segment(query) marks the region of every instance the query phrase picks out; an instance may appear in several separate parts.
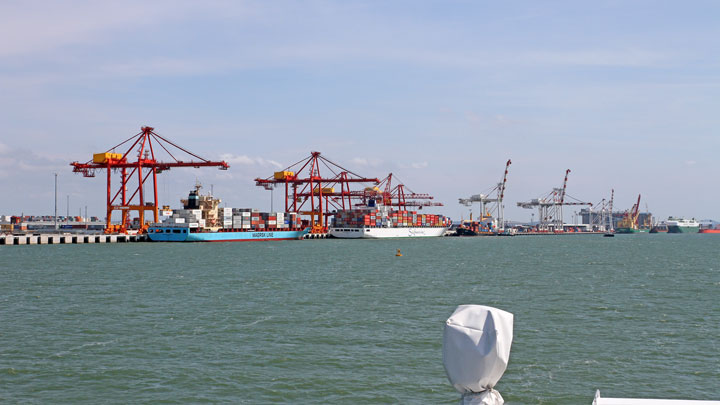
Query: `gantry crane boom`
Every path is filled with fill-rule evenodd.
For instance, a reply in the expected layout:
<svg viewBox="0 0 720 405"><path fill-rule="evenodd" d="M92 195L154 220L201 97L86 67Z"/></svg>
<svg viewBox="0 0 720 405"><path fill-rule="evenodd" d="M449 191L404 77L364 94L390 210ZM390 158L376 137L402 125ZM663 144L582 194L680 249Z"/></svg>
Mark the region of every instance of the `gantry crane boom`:
<svg viewBox="0 0 720 405"><path fill-rule="evenodd" d="M408 188L402 183L397 184L395 187L392 187L393 174L391 172L387 177L380 181L377 187L384 186L384 190L381 197L384 205L397 207L402 210L404 210L408 207L414 207L443 206L443 203L428 201L434 199L433 195L422 193L416 193ZM381 196L376 196L377 198Z"/></svg>
<svg viewBox="0 0 720 405"><path fill-rule="evenodd" d="M560 204L561 206L564 204L566 192L568 177L568 176L571 171L572 170L568 169L566 171L564 180L563 185L562 192L560 200Z"/></svg>
<svg viewBox="0 0 720 405"><path fill-rule="evenodd" d="M639 193L637 201L633 208L632 217L636 224L637 224L637 219L639 215L639 206L641 198L641 196Z"/></svg>

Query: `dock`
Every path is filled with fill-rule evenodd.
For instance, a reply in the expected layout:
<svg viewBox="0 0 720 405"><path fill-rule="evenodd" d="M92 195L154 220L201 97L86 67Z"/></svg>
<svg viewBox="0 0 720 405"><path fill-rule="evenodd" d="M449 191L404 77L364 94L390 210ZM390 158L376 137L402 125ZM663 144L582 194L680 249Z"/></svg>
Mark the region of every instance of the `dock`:
<svg viewBox="0 0 720 405"><path fill-rule="evenodd" d="M330 237L329 233L309 233L305 235L304 234L303 239L325 239L330 238Z"/></svg>
<svg viewBox="0 0 720 405"><path fill-rule="evenodd" d="M116 235L94 234L41 234L39 235L0 235L0 245L42 245L65 244L88 244L144 242L149 241L146 235L128 235L120 234Z"/></svg>

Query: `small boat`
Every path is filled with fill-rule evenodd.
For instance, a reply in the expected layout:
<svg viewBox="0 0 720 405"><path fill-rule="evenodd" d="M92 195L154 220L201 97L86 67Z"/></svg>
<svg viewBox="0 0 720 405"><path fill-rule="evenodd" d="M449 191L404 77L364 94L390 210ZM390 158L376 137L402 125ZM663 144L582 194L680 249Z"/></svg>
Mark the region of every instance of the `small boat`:
<svg viewBox="0 0 720 405"><path fill-rule="evenodd" d="M607 232L602 236L607 237L613 237L615 236L613 232Z"/></svg>

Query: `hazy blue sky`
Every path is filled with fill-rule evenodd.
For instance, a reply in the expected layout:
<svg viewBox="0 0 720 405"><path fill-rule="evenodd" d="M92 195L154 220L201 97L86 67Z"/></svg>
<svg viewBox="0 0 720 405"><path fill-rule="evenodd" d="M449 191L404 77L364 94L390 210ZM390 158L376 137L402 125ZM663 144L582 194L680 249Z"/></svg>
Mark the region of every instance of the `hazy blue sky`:
<svg viewBox="0 0 720 405"><path fill-rule="evenodd" d="M66 195L73 215L86 206L92 215L104 216L104 177L89 179L72 174L69 161L85 161L136 133L144 124L205 158L228 160L232 169L173 170L160 177L161 202L177 206L197 178L230 206L250 206L269 209L270 194L252 182L317 151L361 175L381 178L392 171L414 191L430 193L446 205L436 211L457 218L469 212L456 199L481 192L500 180L506 159L513 159L506 196L506 212L509 219L528 220L532 211L515 208L515 202L538 197L561 185L565 169L572 169L567 193L582 200L598 202L615 189L617 209L629 209L640 192L650 211L663 218L669 215L719 219L720 136L720 2L714 1L631 1L335 1L123 1L5 1L0 4L0 214L45 214L53 211L53 172L59 172L60 213L66 213Z"/></svg>

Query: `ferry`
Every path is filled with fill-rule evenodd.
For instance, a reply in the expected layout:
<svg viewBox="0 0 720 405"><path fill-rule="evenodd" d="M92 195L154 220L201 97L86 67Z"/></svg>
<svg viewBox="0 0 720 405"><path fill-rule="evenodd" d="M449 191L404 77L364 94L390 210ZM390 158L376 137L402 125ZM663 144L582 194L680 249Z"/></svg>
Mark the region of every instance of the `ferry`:
<svg viewBox="0 0 720 405"><path fill-rule="evenodd" d="M689 220L682 218L676 218L670 217L666 222L668 229L668 233L697 233L700 227L700 224L694 218Z"/></svg>

